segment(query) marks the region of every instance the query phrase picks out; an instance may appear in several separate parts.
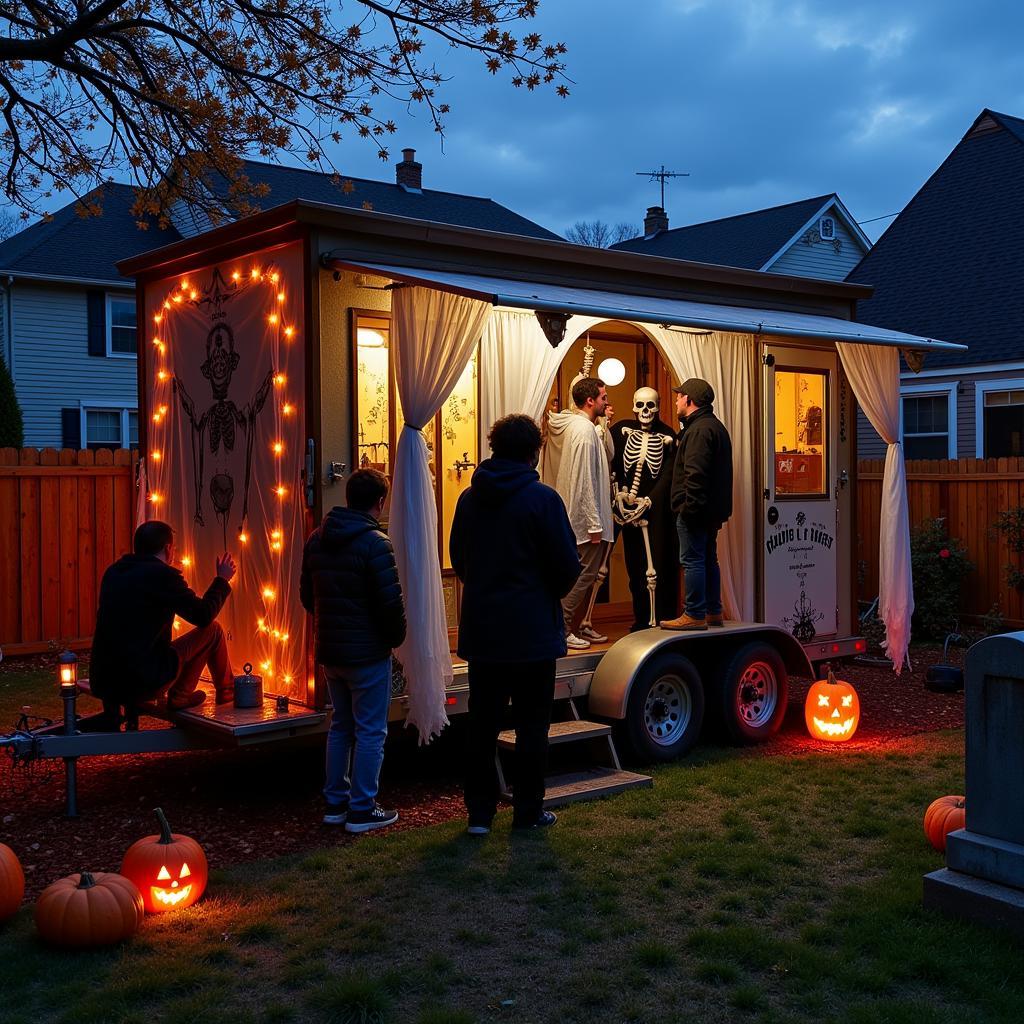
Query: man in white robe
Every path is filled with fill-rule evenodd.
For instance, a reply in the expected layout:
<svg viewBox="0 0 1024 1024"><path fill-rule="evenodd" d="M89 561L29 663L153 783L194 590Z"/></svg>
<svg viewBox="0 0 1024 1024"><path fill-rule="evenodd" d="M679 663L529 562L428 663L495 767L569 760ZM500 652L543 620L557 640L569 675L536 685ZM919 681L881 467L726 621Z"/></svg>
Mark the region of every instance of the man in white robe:
<svg viewBox="0 0 1024 1024"><path fill-rule="evenodd" d="M614 540L609 465L604 443L595 428L597 419L605 414L608 402L605 384L597 378L584 378L573 386L572 395L575 411L549 414L547 442L544 463L544 481L555 488L564 501L583 570L574 587L562 602L567 646L571 649L587 649L591 642L577 634L577 628L590 590L596 579L607 548Z"/></svg>

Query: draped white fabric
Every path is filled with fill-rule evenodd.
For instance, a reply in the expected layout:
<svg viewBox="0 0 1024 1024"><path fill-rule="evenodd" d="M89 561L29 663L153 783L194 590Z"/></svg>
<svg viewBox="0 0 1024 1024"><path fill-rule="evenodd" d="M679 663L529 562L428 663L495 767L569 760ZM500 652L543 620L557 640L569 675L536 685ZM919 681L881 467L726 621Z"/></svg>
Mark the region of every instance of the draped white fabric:
<svg viewBox="0 0 1024 1024"><path fill-rule="evenodd" d="M496 310L491 312L481 340L480 360L481 436L481 454L487 450L486 438L490 428L497 419L513 413L524 413L539 422L544 412L550 390L561 362L573 341L568 337L556 348L551 347L534 313Z"/></svg>
<svg viewBox="0 0 1024 1024"><path fill-rule="evenodd" d="M467 366L492 308L483 301L420 287L396 288L392 302L393 326L393 352L397 386L405 421L398 443L393 473L390 532L403 591L409 628L407 638L396 654L402 663L408 687L408 722L417 728L421 742L428 742L446 726L445 689L453 678L439 560L437 512L425 441L421 433L449 396Z"/></svg>
<svg viewBox="0 0 1024 1024"><path fill-rule="evenodd" d="M898 675L905 661L910 640L914 604L907 491L903 450L899 440L899 354L897 349L865 344L837 343L840 358L856 398L872 426L888 446L884 468L880 517L879 584L879 615L886 627L885 650Z"/></svg>
<svg viewBox="0 0 1024 1024"><path fill-rule="evenodd" d="M719 332L700 334L650 327L677 380L681 382L691 377L701 378L710 383L715 392L714 410L729 432L733 450L733 515L720 533L719 546L723 603L727 617L752 622L756 614L754 528L753 511L756 506L754 491L757 469L754 384L757 365L754 339L751 335ZM665 421L672 422L675 418L674 395L662 397Z"/></svg>

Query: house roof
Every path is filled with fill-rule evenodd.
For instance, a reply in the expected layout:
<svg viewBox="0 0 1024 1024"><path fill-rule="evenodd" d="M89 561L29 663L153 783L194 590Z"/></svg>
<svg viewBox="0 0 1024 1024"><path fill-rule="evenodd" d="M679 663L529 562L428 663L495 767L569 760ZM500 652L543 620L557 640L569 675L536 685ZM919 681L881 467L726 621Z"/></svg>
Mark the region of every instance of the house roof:
<svg viewBox="0 0 1024 1024"><path fill-rule="evenodd" d="M77 203L72 203L55 213L48 221L39 221L0 244L0 273L104 282L123 281L115 263L180 240L183 236L176 228L139 230L131 210L135 190L129 185L111 184L103 187L103 216L83 218L76 213ZM351 179L353 189L348 192L323 173L245 160L244 170L252 181L266 183L272 191L251 201L265 210L298 199L442 223L558 241L561 237L490 199L425 189L416 194L396 184L357 178ZM93 198L100 190L93 190L87 198Z"/></svg>
<svg viewBox="0 0 1024 1024"><path fill-rule="evenodd" d="M51 278L103 282L124 282L116 268L117 260L172 243L182 237L175 228L161 229L154 224L147 230L140 230L131 211L135 193L131 185L109 184L91 191L85 198L88 202L101 197L103 215L83 217L77 212L78 201L71 203L52 215L49 220L40 220L0 243L0 273Z"/></svg>
<svg viewBox="0 0 1024 1024"><path fill-rule="evenodd" d="M1000 362L1024 357L1024 120L986 109L846 280L875 286L874 297L858 302L857 318L868 323L968 344L968 352L930 355L927 368Z"/></svg>
<svg viewBox="0 0 1024 1024"><path fill-rule="evenodd" d="M767 265L794 241L799 233L829 205L835 203L838 211L855 233L860 234L836 194L832 193L744 214L662 231L651 237L636 238L619 243L611 248L660 256L755 270L767 269Z"/></svg>

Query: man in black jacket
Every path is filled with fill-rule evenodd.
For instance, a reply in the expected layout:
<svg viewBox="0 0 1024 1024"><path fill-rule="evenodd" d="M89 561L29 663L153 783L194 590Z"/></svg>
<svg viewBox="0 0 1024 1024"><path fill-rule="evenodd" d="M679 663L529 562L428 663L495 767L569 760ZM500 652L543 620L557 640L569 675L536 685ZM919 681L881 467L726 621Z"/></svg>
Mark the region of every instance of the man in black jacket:
<svg viewBox="0 0 1024 1024"><path fill-rule="evenodd" d="M217 704L233 700L233 676L223 630L215 620L231 591L229 583L236 571L232 557L226 553L216 560L216 576L201 598L191 590L180 571L174 567L174 534L169 524L154 520L140 525L134 535L133 554L123 556L105 571L101 584L90 667L90 684L93 692L104 701L105 716L112 729L118 727L120 706L125 705L130 722L137 704L156 699L166 690L169 709L181 710L202 704L206 695L197 688L202 668L208 667L215 687ZM175 615L198 627L172 640Z"/></svg>
<svg viewBox="0 0 1024 1024"><path fill-rule="evenodd" d="M406 637L406 620L400 583L391 542L378 524L388 492L388 479L377 470L363 469L352 473L346 484L346 507L334 507L305 544L300 582L300 598L305 609L314 615L316 661L323 667L332 702L332 719L327 741L325 799L327 804L325 824L343 824L348 832L359 833L389 825L398 820L398 811L382 809L375 801L383 758L391 693L391 653Z"/></svg>
<svg viewBox="0 0 1024 1024"><path fill-rule="evenodd" d="M488 438L493 455L476 467L470 488L460 496L451 528L450 551L453 568L464 586L457 653L468 661L469 699L469 745L466 770L465 797L471 835L487 834L494 816L499 792L494 751L503 713L510 700L516 737L513 795L513 828L533 828L553 824L556 815L543 809L544 782L556 660L567 653L561 600L572 588L582 570L575 537L559 493L540 482L536 468L541 446L541 431L528 415L509 415L495 422Z"/></svg>
<svg viewBox="0 0 1024 1024"><path fill-rule="evenodd" d="M717 552L717 534L732 513L732 453L730 437L725 427L713 412L714 390L705 380L691 378L673 389L677 396L677 412L683 427L673 468L671 506L676 515L681 563L684 569L685 602L682 614L678 618L659 622L661 628L684 631L699 631L723 625L720 571Z"/></svg>

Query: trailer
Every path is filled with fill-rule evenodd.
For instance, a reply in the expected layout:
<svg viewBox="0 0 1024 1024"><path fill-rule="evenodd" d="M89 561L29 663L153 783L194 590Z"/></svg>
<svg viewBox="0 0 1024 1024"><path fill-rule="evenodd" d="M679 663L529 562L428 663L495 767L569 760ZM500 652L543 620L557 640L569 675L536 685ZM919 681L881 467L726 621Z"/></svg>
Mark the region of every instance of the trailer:
<svg viewBox="0 0 1024 1024"><path fill-rule="evenodd" d="M329 507L342 502L343 481L353 467L377 467L394 478L389 518L411 622L392 701L391 720L408 720L427 738L467 707L466 667L453 657L462 597L446 548L452 513L486 449L486 430L500 415L562 407L588 348L597 369L614 362L620 382L608 388L613 407L629 409L634 389L653 386L666 401L673 383L694 375L710 381L734 447L734 514L719 537L727 625L708 633L625 632L630 596L621 554L614 550L594 617L612 641L559 660L556 691L577 721L582 710L647 762L681 757L694 745L707 715L734 741L759 742L775 734L785 712L789 677L861 651L855 601L856 417L858 401L879 424L898 393L899 351L919 366L928 351L963 347L856 323L856 301L871 294L869 287L739 270L466 228L298 200L121 263L120 270L137 281L141 473L139 518L161 518L174 525L182 570L198 590L205 587L216 553L231 549L240 565L232 596L221 615L235 665L251 662L263 677L267 709L258 716L260 743L326 728L325 688L313 662L310 624L297 599L303 541ZM890 637L909 631L909 557L902 456L896 451L882 514ZM253 742L253 726L230 710L206 706L172 716L167 742ZM54 752L66 738L53 735L45 743Z"/></svg>

